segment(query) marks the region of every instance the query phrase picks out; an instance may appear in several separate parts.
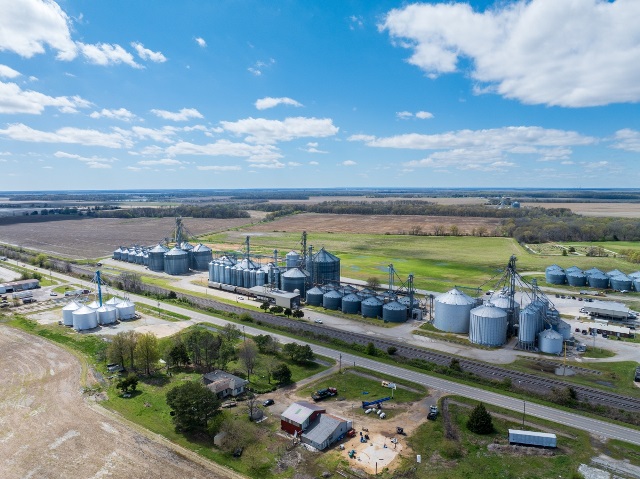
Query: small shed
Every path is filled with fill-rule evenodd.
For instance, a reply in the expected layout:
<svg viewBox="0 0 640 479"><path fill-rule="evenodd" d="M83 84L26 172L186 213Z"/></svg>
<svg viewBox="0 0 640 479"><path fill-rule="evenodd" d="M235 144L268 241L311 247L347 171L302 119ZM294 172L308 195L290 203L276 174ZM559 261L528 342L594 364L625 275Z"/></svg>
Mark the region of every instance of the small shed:
<svg viewBox="0 0 640 479"><path fill-rule="evenodd" d="M312 427L301 435L301 441L319 450L324 450L335 442L343 438L352 427L352 421L347 420L328 414L322 414Z"/></svg>
<svg viewBox="0 0 640 479"><path fill-rule="evenodd" d="M555 448L557 444L557 439L555 434L521 430L509 429L509 443L514 444L528 446L534 446L548 448Z"/></svg>
<svg viewBox="0 0 640 479"><path fill-rule="evenodd" d="M281 415L281 429L291 434L297 433L299 434L308 429L310 425L318 416L326 411L326 409L306 401L300 401L291 404Z"/></svg>

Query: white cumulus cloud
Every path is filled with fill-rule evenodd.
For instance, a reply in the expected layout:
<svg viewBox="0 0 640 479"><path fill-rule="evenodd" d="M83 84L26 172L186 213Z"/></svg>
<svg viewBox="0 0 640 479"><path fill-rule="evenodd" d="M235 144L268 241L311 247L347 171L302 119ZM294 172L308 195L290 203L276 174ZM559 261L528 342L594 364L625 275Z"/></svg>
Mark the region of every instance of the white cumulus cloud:
<svg viewBox="0 0 640 479"><path fill-rule="evenodd" d="M124 108L117 109L103 109L100 111L96 111L92 112L89 116L94 119L103 118L115 119L125 121L131 121L137 118L135 114Z"/></svg>
<svg viewBox="0 0 640 479"><path fill-rule="evenodd" d="M133 55L117 44L100 43L96 44L86 44L78 42L77 45L84 58L91 63L103 66L118 64L125 64L135 68L143 68L142 66L135 62Z"/></svg>
<svg viewBox="0 0 640 479"><path fill-rule="evenodd" d="M242 169L240 166L234 165L202 165L195 167L199 170L204 171L220 171L222 172L227 171L239 171Z"/></svg>
<svg viewBox="0 0 640 479"><path fill-rule="evenodd" d="M419 111L415 113L415 117L419 119L430 119L434 118L434 115L432 113L425 111Z"/></svg>
<svg viewBox="0 0 640 479"><path fill-rule="evenodd" d="M605 1L599 0L561 1L553 0L529 0L531 1L500 2L482 12L476 11L467 3L411 4L388 12L378 29L388 32L397 44L413 51L408 62L422 69L431 77L458 71L465 60L469 61L470 77L477 83L476 93L494 92L509 99L516 99L526 104L543 104L552 106L581 107L640 101L640 36L638 26L640 15L640 2L632 0Z"/></svg>
<svg viewBox="0 0 640 479"><path fill-rule="evenodd" d="M640 132L635 130L629 129L623 129L617 131L614 136L615 142L613 145L614 148L635 152L640 152Z"/></svg>
<svg viewBox="0 0 640 479"><path fill-rule="evenodd" d="M165 153L171 156L180 155L228 156L233 157L240 157L256 159L276 159L282 156L277 149L270 145L253 145L245 143L237 143L226 140L220 140L213 143L202 145L186 142L179 142L166 148Z"/></svg>
<svg viewBox="0 0 640 479"><path fill-rule="evenodd" d="M177 121L185 121L191 118L203 118L203 116L197 109L191 108L183 108L177 112L172 112L165 110L156 109L152 109L151 112L155 115L161 118L166 120Z"/></svg>
<svg viewBox="0 0 640 479"><path fill-rule="evenodd" d="M77 53L77 48L71 37L69 28L70 22L69 18L56 2L49 0L0 0L0 51L9 51L26 58L30 58L37 54L43 54L47 47L57 51L57 58L61 60L71 60L75 58Z"/></svg>
<svg viewBox="0 0 640 479"><path fill-rule="evenodd" d="M127 137L119 132L109 133L104 133L96 130L67 127L61 128L53 132L49 132L33 129L21 123L9 125L6 129L0 129L0 135L19 141L39 143L56 143L79 144L87 146L101 146L111 148L128 148L132 146L131 140Z"/></svg>
<svg viewBox="0 0 640 479"><path fill-rule="evenodd" d="M136 51L139 57L143 60L148 60L157 63L162 63L167 61L167 58L160 52L155 52L151 50L144 47L142 43L136 42L132 42L131 45Z"/></svg>
<svg viewBox="0 0 640 479"><path fill-rule="evenodd" d="M227 131L239 135L246 135L246 141L253 143L263 143L270 144L282 141L290 141L294 139L308 137L326 137L336 135L339 129L333 124L331 119L323 119L299 117L286 118L284 121L276 120L270 120L262 118L250 118L244 119L234 122L223 121L219 124Z"/></svg>
<svg viewBox="0 0 640 479"><path fill-rule="evenodd" d="M21 75L19 72L5 65L1 64L0 65L0 77L12 79L17 77Z"/></svg>
<svg viewBox="0 0 640 479"><path fill-rule="evenodd" d="M339 164L341 165L344 166L354 166L358 164L354 161L350 160L346 160Z"/></svg>
<svg viewBox="0 0 640 479"><path fill-rule="evenodd" d="M264 97L266 98L259 99L255 102L255 106L258 110L262 110L271 108L275 107L279 105L288 105L298 107L302 107L303 105L295 100L287 97L281 97L277 98L269 97Z"/></svg>
<svg viewBox="0 0 640 479"><path fill-rule="evenodd" d="M103 158L95 156L89 157L83 157L79 155L59 151L53 154L58 158L63 158L74 159L82 162L86 164L89 168L100 169L105 169L112 168L111 163L112 163L118 160L111 158Z"/></svg>
<svg viewBox="0 0 640 479"><path fill-rule="evenodd" d="M19 113L32 114L41 114L46 107L53 107L64 113L77 113L79 108L87 108L92 104L88 101L78 96L69 97L65 96L56 97L52 97L36 91L30 90L22 90L17 84L0 82L0 113L11 114Z"/></svg>
<svg viewBox="0 0 640 479"><path fill-rule="evenodd" d="M167 159L151 160L141 160L136 163L143 166L171 166L182 165L183 162L173 159L165 158Z"/></svg>
<svg viewBox="0 0 640 479"><path fill-rule="evenodd" d="M207 46L207 45L206 41L202 38L200 37L196 37L195 40L198 45L203 48Z"/></svg>

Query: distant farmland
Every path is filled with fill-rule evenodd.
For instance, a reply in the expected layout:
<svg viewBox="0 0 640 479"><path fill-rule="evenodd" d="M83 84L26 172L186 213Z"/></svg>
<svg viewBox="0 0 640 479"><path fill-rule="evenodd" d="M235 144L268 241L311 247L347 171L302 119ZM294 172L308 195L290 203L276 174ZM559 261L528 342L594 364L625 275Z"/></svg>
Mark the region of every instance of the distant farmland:
<svg viewBox="0 0 640 479"><path fill-rule="evenodd" d="M493 235L494 230L500 223L500 219L494 218L443 216L418 216L331 214L305 213L281 218L269 223L263 223L251 227L251 231L262 232L300 232L304 231L316 233L352 233L375 234L408 234L412 229L417 227L421 228L422 234L433 235L435 226L443 226L447 235L451 226L457 226L461 235L470 235L474 229L485 227L488 235Z"/></svg>
<svg viewBox="0 0 640 479"><path fill-rule="evenodd" d="M542 202L523 202L521 206L526 207L559 208L566 208L577 214L596 217L612 217L635 218L640 216L640 203L634 203L610 202L609 203L591 202L582 203L562 202L549 203Z"/></svg>
<svg viewBox="0 0 640 479"><path fill-rule="evenodd" d="M175 224L174 218L135 218L131 219L97 218L57 219L53 221L36 220L29 217L26 222L14 223L5 223L0 220L0 242L74 259L98 258L111 254L119 245L128 246L135 244L148 246L156 244L166 237L171 237ZM252 219L243 218L231 219L217 219L185 218L183 222L189 232L195 235L223 231L250 223Z"/></svg>

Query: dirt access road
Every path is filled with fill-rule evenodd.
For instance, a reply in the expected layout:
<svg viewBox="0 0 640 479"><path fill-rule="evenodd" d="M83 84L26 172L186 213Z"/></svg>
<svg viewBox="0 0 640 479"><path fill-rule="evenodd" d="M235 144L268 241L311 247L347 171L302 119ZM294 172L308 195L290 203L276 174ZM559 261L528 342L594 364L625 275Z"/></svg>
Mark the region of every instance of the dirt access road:
<svg viewBox="0 0 640 479"><path fill-rule="evenodd" d="M193 453L163 442L149 433L140 432L101 412L102 408L90 405L82 395L80 382L81 366L78 359L63 349L40 338L0 324L0 474L3 479L24 478L123 478L140 477L177 479L232 478L243 477L205 460L194 457Z"/></svg>

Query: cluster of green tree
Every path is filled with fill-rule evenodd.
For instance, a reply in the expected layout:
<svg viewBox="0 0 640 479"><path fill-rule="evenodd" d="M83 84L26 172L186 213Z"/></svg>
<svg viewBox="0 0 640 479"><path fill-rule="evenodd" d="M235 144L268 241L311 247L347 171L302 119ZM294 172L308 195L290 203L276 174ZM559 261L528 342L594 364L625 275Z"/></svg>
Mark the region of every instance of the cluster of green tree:
<svg viewBox="0 0 640 479"><path fill-rule="evenodd" d="M147 207L110 210L92 211L92 216L114 218L133 218L146 217L153 218L182 216L196 218L217 218L221 219L232 218L250 218L249 213L236 204L229 203L225 204L197 205L184 205L173 207L157 207L159 208Z"/></svg>
<svg viewBox="0 0 640 479"><path fill-rule="evenodd" d="M147 333L143 334L133 331L127 331L116 334L113 338L107 349L107 359L111 362L117 364L131 371L141 370L149 376L157 365L161 356L157 337L152 333Z"/></svg>
<svg viewBox="0 0 640 479"><path fill-rule="evenodd" d="M425 201L395 200L391 201L370 202L346 201L333 201L314 204L290 204L262 203L251 206L255 209L268 212L267 219L271 219L280 216L302 212L306 212L330 214L389 215L451 216L468 217L511 218L528 217L545 217L549 216L558 217L573 216L571 210L564 208L492 208L482 205L448 205L432 203Z"/></svg>
<svg viewBox="0 0 640 479"><path fill-rule="evenodd" d="M524 217L505 220L500 228L504 236L510 236L523 243L541 243L551 241L640 241L640 221L635 218L586 217L575 215L569 215L561 218L550 216Z"/></svg>
<svg viewBox="0 0 640 479"><path fill-rule="evenodd" d="M625 256L625 257L629 262L634 263L640 263L640 251L636 250L627 249L621 251L621 255Z"/></svg>

